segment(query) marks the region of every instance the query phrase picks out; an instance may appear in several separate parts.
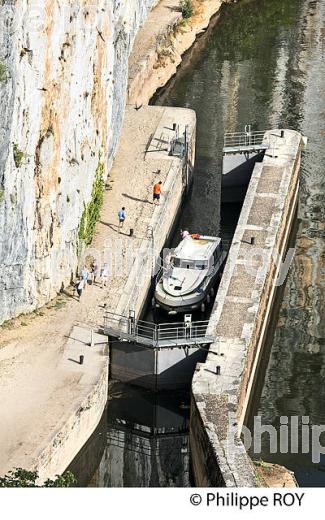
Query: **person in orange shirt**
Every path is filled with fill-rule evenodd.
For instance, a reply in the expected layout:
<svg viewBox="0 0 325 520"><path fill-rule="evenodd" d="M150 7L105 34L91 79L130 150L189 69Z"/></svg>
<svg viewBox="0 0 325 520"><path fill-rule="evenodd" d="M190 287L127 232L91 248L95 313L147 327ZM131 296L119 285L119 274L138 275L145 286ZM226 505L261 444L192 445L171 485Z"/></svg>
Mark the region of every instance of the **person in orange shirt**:
<svg viewBox="0 0 325 520"><path fill-rule="evenodd" d="M161 204L160 203L161 189L162 182L160 181L154 185L153 188L153 203L157 205Z"/></svg>

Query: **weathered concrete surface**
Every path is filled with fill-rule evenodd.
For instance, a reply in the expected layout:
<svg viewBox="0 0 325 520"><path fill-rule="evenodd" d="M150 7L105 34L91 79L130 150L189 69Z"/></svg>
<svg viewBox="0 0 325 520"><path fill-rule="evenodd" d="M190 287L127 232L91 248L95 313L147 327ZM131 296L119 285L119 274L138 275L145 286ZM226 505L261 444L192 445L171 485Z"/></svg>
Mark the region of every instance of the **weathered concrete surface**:
<svg viewBox="0 0 325 520"><path fill-rule="evenodd" d="M72 331L60 363L56 369L64 371L71 377L78 378L78 393L72 401L68 386L66 397L69 401L69 405L62 410L62 416L58 418L55 427L39 446L39 451L35 456L34 466L38 471L40 482L52 475L63 473L74 457L96 428L101 418L107 402L108 386L108 349L107 338L103 335L94 333L91 338L91 330L84 327L75 326ZM80 365L80 355L84 356L83 364ZM27 467L23 462L21 467ZM92 339L93 344L89 345Z"/></svg>
<svg viewBox="0 0 325 520"><path fill-rule="evenodd" d="M182 56L194 43L198 34L207 28L211 19L220 9L223 3L229 3L235 0L193 0L194 13L191 18L184 20L179 11L179 0L161 0L148 16L145 26L139 32L135 40L133 50L129 62L128 102L135 104L147 104L156 91L161 87L176 73L177 67L182 62Z"/></svg>
<svg viewBox="0 0 325 520"><path fill-rule="evenodd" d="M0 428L0 475L15 467L38 468L42 476L52 477L70 463L94 428L106 401L108 358L104 350L103 357L79 341L73 341L75 325L80 324L83 328L78 330L84 341L89 338L90 328L96 329L103 323L104 303L110 310L123 312L128 309L131 295L133 308L140 310L151 276L144 276L143 265L138 261L140 249L147 252L150 242L147 237L148 225L153 229L156 240L154 254L162 247L180 201L182 186L182 160L160 150L167 146L163 141L172 136L172 122L189 125L189 134L192 145L191 161L194 157L195 129L195 113L189 110L157 107L143 107L140 111L131 106L127 110L118 154L110 178L110 188L105 193L104 205L92 247L85 251L85 257L97 257L99 262L109 262L110 272L107 289L99 284L88 286L79 303L70 289L37 315L30 315L12 322L12 329L1 329L0 348L0 424L6 424L6 428ZM159 178L163 182L161 206L152 205L152 186ZM127 219L123 230L119 235L117 227L117 211L122 205L126 205ZM85 351L85 364L81 367L75 363L76 358ZM127 236L130 228L134 228L134 237ZM113 251L113 263L110 262Z"/></svg>
<svg viewBox="0 0 325 520"><path fill-rule="evenodd" d="M259 483L262 487L281 488L294 488L298 486L294 473L286 468L277 464L273 464L264 462L255 462L254 464L256 473Z"/></svg>
<svg viewBox="0 0 325 520"><path fill-rule="evenodd" d="M272 146L267 152L263 162L255 165L216 300L211 316L208 332L216 334L217 340L211 347L205 363L198 366L193 381L193 409L190 434L195 478L198 485L252 486L257 485L251 462L239 437L242 429L258 363L261 356L277 283L282 283L280 268L284 258L297 203L302 136L297 131L286 130L282 139L279 131L270 132L279 136L272 137ZM220 375L216 375L216 365L220 366ZM255 245L250 245L250 237L255 238Z"/></svg>

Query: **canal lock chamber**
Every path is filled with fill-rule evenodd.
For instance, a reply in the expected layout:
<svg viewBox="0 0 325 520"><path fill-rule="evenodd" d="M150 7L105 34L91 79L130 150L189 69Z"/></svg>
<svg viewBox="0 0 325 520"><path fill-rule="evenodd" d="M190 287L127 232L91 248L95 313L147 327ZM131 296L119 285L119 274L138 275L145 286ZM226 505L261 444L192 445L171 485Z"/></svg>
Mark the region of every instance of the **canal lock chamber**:
<svg viewBox="0 0 325 520"><path fill-rule="evenodd" d="M99 426L68 468L76 475L78 486L113 487L187 487L195 484L192 474L189 441L190 407L190 383L197 362L204 362L208 346L203 344L201 348L196 348L192 360L188 365L184 375L182 387L172 391L158 389L154 377L148 377L137 386L110 379L108 402ZM228 249L238 220L242 203L220 204L219 218L213 227L214 234L219 235ZM194 172L192 188L185 199L166 244L168 248L175 247L180 239L180 229L186 227L186 215L191 211L190 207L195 204L196 190L196 183L200 181ZM147 303L140 318L147 322L159 325L168 321L172 324L184 316L169 316L164 312L152 309L153 286L148 296ZM215 288L215 294L205 312L197 311L191 316L193 320L208 320L217 294L218 281ZM192 230L203 233L211 232L211 223L202 221ZM121 344L127 354L128 342L117 343L113 346L119 349ZM175 377L179 377L184 370L184 364L181 369L176 367ZM155 352L150 348L150 354L154 356ZM168 380L174 375L168 373ZM221 195L221 186L217 192ZM117 338L110 338L113 343ZM150 385L151 389L142 387Z"/></svg>
<svg viewBox="0 0 325 520"><path fill-rule="evenodd" d="M177 74L153 101L160 105L183 106L195 109L198 116L197 156L193 192L183 209L178 227L186 227L209 234L218 232L221 218L220 233L223 239L230 240L237 223L241 205L237 203L220 205L221 161L224 132L239 131L249 122L257 129L283 126L301 129L314 140L303 164L302 178L303 192L300 197L300 207L297 238L300 255L316 267L319 249L317 221L321 221L319 189L324 156L319 139L319 122L312 109L315 94L306 74L301 71L305 64L304 60L309 59L314 71L313 75L315 87L321 88L321 76L324 66L317 57L317 42L313 40L304 57L305 42L309 41L308 30L314 26L307 20L320 21L325 15L313 1L294 0L285 11L281 0L256 1L224 7L219 20L215 20L187 54ZM293 308L294 294L300 294L305 285L299 277L294 281L291 275L288 281L290 297L286 297L284 310L279 296L279 306L283 322L280 328L274 315L276 344L270 344L271 360L261 400L257 406L262 415L274 422L294 404L296 415L314 409L315 420L323 413L315 404L321 402L320 365L311 365L312 352L320 352L321 331L306 334L310 327L310 321L301 307ZM155 443L145 459L131 447L139 442L139 427L136 433L123 404L118 401L119 385L110 387L110 400L102 420L102 428L87 442L87 454L82 450L70 468L75 470L80 485L103 485L122 486L130 483L128 468L139 464L138 479L131 470L134 485L185 485L192 482L186 461L175 464L184 477L175 478L175 471L166 470L163 478L156 480L157 470L151 464L157 453ZM304 486L313 481L317 485L324 485L324 473L318 472L306 456L299 464L300 456L285 458L270 457L265 448L262 457L275 463L282 461L296 472ZM111 476L112 469L107 458L102 459L106 447L115 447L109 429L113 424L123 431L123 443L114 463L122 469L117 480ZM146 394L151 410L157 407L154 403L157 396L148 391L127 386L125 390L127 395L131 392L142 396ZM288 355L283 352L282 344L295 337L293 327L298 333L303 323L300 346L288 345ZM140 430L147 428L156 436L154 415L151 411ZM182 416L188 405L188 399L181 400L176 415ZM308 375L314 374L319 389L315 394ZM182 443L174 447L176 461L184 447ZM183 439L189 439L186 428L182 433ZM145 477L144 472L152 473L152 480ZM292 355L298 361L292 369ZM276 356L281 359L281 367L276 362ZM86 475L87 460L91 467ZM99 469L107 478L98 476ZM173 394L165 398L175 401ZM109 407L115 411L109 416ZM306 240L311 242L310 247L305 244ZM115 410L121 404L121 412ZM129 408L135 407L130 401Z"/></svg>

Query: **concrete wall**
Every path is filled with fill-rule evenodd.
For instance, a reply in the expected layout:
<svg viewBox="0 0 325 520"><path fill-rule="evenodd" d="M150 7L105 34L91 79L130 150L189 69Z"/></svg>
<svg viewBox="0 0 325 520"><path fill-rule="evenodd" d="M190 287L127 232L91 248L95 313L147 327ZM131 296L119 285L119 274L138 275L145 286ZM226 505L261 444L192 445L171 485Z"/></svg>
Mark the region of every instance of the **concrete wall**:
<svg viewBox="0 0 325 520"><path fill-rule="evenodd" d="M38 454L34 468L38 473L40 482L44 482L48 478L53 478L58 474L62 474L66 469L82 447L87 441L94 431L101 419L107 402L108 382L108 358L102 369L100 376L82 403L69 417L62 420L62 423L57 425L57 432L49 441L46 448Z"/></svg>
<svg viewBox="0 0 325 520"><path fill-rule="evenodd" d="M204 360L206 354L202 348L194 347L164 347L159 349L146 346L142 346L137 343L121 342L115 340L112 344L110 354L110 374L112 379L150 389L154 391L181 389L189 386L191 381L194 370L197 363Z"/></svg>
<svg viewBox="0 0 325 520"><path fill-rule="evenodd" d="M205 363L198 366L193 380L192 393L191 446L195 479L198 485L252 486L257 485L252 464L240 439L259 361L262 355L275 293L279 284L285 281L279 275L283 274L281 267L286 251L297 203L302 137L297 131L285 130L283 139L278 131L272 131L280 137L273 137L272 148L266 152L263 162L255 165L216 300L211 316L208 333L216 335L216 341L211 347ZM216 365L220 366L220 375L216 375ZM255 245L249 244L252 236L255 240Z"/></svg>

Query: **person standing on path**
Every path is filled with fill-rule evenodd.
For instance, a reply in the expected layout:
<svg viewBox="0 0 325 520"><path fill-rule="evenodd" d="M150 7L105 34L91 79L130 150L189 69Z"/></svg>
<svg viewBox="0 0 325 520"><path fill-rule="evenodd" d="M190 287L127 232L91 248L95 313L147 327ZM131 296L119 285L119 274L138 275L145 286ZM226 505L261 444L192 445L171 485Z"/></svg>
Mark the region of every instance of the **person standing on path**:
<svg viewBox="0 0 325 520"><path fill-rule="evenodd" d="M161 190L162 181L160 181L154 185L153 188L153 202L155 205L159 205L160 204Z"/></svg>
<svg viewBox="0 0 325 520"><path fill-rule="evenodd" d="M81 272L81 278L83 279L84 283L84 288L86 288L88 282L89 276L89 272L86 266L85 264Z"/></svg>
<svg viewBox="0 0 325 520"><path fill-rule="evenodd" d="M104 263L103 267L101 271L101 286L102 288L107 287L108 275L108 267L107 263Z"/></svg>
<svg viewBox="0 0 325 520"><path fill-rule="evenodd" d="M120 233L120 229L123 228L124 223L125 221L126 215L125 211L125 207L122 207L118 212L119 225L118 230Z"/></svg>
<svg viewBox="0 0 325 520"><path fill-rule="evenodd" d="M183 229L185 230L181 230L181 235L182 239L184 239L189 236L190 236L189 230L187 229Z"/></svg>
<svg viewBox="0 0 325 520"><path fill-rule="evenodd" d="M84 287L85 287L85 282L83 278L81 276L80 279L76 284L77 293L80 301Z"/></svg>
<svg viewBox="0 0 325 520"><path fill-rule="evenodd" d="M96 279L98 274L98 265L96 260L94 260L92 264L92 269L91 267L92 275L92 281L94 285L96 283Z"/></svg>

